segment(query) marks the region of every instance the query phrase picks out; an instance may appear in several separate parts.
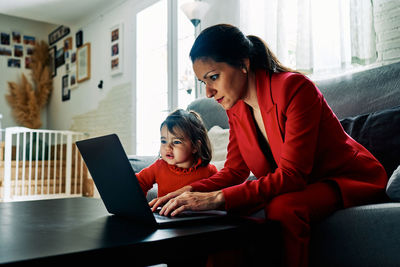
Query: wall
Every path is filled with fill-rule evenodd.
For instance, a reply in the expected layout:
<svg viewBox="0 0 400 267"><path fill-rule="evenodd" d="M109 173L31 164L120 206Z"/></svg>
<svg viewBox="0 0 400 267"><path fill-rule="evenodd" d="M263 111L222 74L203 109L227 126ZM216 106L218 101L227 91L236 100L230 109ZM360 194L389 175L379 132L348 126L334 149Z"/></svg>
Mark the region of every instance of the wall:
<svg viewBox="0 0 400 267"><path fill-rule="evenodd" d="M400 60L400 1L396 0L373 0L374 14L374 23L375 29L377 36L377 43L378 61L388 62Z"/></svg>
<svg viewBox="0 0 400 267"><path fill-rule="evenodd" d="M11 109L5 97L9 93L8 82L9 81L19 82L21 79L21 75L23 72L28 79L32 84L31 77L31 70L25 68L25 62L24 62L27 46L24 46L24 56L20 58L21 60L21 68L12 68L7 66L8 59L18 57L0 55L0 112L3 116L1 124L2 128L18 126L12 116ZM29 20L0 14L0 32L9 33L12 40L11 31L21 32L21 38L25 35L36 37L36 40L44 40L47 42L48 38L48 34L55 26L55 25ZM47 128L47 110L46 108L41 111L42 128ZM10 45L0 45L0 47L10 49L14 47L12 41L10 39Z"/></svg>
<svg viewBox="0 0 400 267"><path fill-rule="evenodd" d="M89 42L91 46L91 79L78 84L76 88L71 90L70 99L66 101L61 101L61 87L62 77L65 73L65 65L57 70L57 76L54 81L56 89L51 99L48 111L48 124L50 129L69 129L88 133L92 136L96 136L111 133L117 133L120 137L128 154L135 153L135 112L136 108L135 91L136 78L135 80L135 59L136 48L135 43L135 13L152 1L139 1L130 0L104 10L99 14L95 14L71 26L71 35L75 40L75 33L79 30L83 30L83 43ZM110 54L111 50L110 43L110 28L119 23L123 24L122 37L123 42L122 51L123 55L122 74L112 76L110 72ZM103 81L103 89L98 88L99 81ZM125 107L124 111L121 107Z"/></svg>

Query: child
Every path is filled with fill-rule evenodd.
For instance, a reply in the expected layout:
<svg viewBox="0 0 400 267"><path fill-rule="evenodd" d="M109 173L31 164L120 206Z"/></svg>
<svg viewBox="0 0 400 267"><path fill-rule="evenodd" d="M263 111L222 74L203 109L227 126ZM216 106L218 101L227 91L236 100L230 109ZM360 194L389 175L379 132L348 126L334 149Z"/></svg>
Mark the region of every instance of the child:
<svg viewBox="0 0 400 267"><path fill-rule="evenodd" d="M160 127L161 136L160 153L161 158L148 167L139 172L137 176L142 189L146 195L148 190L152 188L154 183L158 183L158 197L163 196L182 187L200 179L209 177L217 172L216 166L209 164L212 156L211 151L211 146L206 129L199 115L193 111L186 111L182 109L178 109L170 114L162 123Z"/></svg>

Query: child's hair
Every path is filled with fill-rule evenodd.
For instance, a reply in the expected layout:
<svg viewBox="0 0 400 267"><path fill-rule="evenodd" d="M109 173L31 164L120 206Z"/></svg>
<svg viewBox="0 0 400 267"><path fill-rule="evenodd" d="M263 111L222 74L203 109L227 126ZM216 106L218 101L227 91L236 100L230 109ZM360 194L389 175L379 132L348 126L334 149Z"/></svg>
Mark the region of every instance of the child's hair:
<svg viewBox="0 0 400 267"><path fill-rule="evenodd" d="M212 158L211 145L208 136L207 131L199 114L192 110L188 111L182 109L178 109L173 112L169 114L167 118L161 123L160 130L166 125L169 132L175 135L184 134L186 138L190 140L192 145L198 151L194 155L194 161L197 162L199 158L201 158L201 162L200 166L204 166L208 165Z"/></svg>

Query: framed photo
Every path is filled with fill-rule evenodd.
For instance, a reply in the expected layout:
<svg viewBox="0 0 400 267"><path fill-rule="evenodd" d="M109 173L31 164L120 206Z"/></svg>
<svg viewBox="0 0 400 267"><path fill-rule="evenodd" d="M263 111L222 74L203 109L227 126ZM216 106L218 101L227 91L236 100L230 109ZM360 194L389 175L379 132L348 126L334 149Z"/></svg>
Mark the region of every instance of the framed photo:
<svg viewBox="0 0 400 267"><path fill-rule="evenodd" d="M69 83L69 79L68 75L64 75L62 78L62 101L66 101L70 99L70 91L68 87Z"/></svg>
<svg viewBox="0 0 400 267"><path fill-rule="evenodd" d="M25 57L25 68L27 69L31 69L31 64L32 60L31 57Z"/></svg>
<svg viewBox="0 0 400 267"><path fill-rule="evenodd" d="M8 33L1 32L0 35L1 35L1 39L0 44L3 45L10 45L10 34Z"/></svg>
<svg viewBox="0 0 400 267"><path fill-rule="evenodd" d="M123 70L122 65L123 67L123 23L119 23L110 28L110 48L109 52L110 64L110 71L111 75L114 75L121 74Z"/></svg>
<svg viewBox="0 0 400 267"><path fill-rule="evenodd" d="M26 47L26 55L30 55L30 57L33 53L34 52L34 48L32 47Z"/></svg>
<svg viewBox="0 0 400 267"><path fill-rule="evenodd" d="M74 51L72 52L71 53L71 59L70 60L71 64L76 64L76 52Z"/></svg>
<svg viewBox="0 0 400 267"><path fill-rule="evenodd" d="M90 74L91 70L90 65L91 58L90 57L90 43L86 43L79 47L77 51L77 64L76 62L77 68L77 82L82 82L86 80L90 79Z"/></svg>
<svg viewBox="0 0 400 267"><path fill-rule="evenodd" d="M72 89L76 88L78 84L76 77L76 70L71 70L71 72L69 76L69 88Z"/></svg>
<svg viewBox="0 0 400 267"><path fill-rule="evenodd" d="M48 35L49 43L50 46L57 42L57 41L61 39L70 33L70 29L67 27L62 25Z"/></svg>
<svg viewBox="0 0 400 267"><path fill-rule="evenodd" d="M20 59L10 58L8 60L7 66L8 64L8 67L20 68L21 66L21 61Z"/></svg>
<svg viewBox="0 0 400 267"><path fill-rule="evenodd" d="M67 51L72 49L72 37L69 37L65 39L64 42L64 51Z"/></svg>
<svg viewBox="0 0 400 267"><path fill-rule="evenodd" d="M21 45L14 45L14 56L17 57L23 57L23 46Z"/></svg>
<svg viewBox="0 0 400 267"><path fill-rule="evenodd" d="M12 31L12 39L13 43L15 43L20 44L21 42L21 33L16 31Z"/></svg>
<svg viewBox="0 0 400 267"><path fill-rule="evenodd" d="M12 56L12 50L8 48L2 47L0 47L0 55L5 56Z"/></svg>
<svg viewBox="0 0 400 267"><path fill-rule="evenodd" d="M26 45L30 45L34 46L36 41L36 38L32 36L30 36L24 35L23 38L23 44Z"/></svg>
<svg viewBox="0 0 400 267"><path fill-rule="evenodd" d="M54 78L55 77L57 73L56 62L56 46L52 46L54 47L49 48L49 60L50 70L52 78Z"/></svg>
<svg viewBox="0 0 400 267"><path fill-rule="evenodd" d="M60 67L61 66L65 63L65 58L64 51L63 47L57 50L56 51L56 68Z"/></svg>
<svg viewBox="0 0 400 267"><path fill-rule="evenodd" d="M83 42L83 34L82 30L81 30L77 32L75 38L76 48L78 48L82 46Z"/></svg>

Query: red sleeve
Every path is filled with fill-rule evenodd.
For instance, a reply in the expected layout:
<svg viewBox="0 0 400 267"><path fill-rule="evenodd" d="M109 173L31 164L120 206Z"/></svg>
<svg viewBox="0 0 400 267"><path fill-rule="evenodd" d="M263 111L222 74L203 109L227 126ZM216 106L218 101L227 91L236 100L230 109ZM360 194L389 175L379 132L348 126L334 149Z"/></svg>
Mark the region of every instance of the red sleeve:
<svg viewBox="0 0 400 267"><path fill-rule="evenodd" d="M227 151L227 158L223 168L218 172L209 178L200 180L191 184L195 192L196 191L203 192L207 192L219 190L226 187L236 185L242 183L249 175L250 171L242 158L237 142L237 139L234 132L232 125L230 125L229 136L229 141Z"/></svg>
<svg viewBox="0 0 400 267"><path fill-rule="evenodd" d="M312 82L298 75L285 81L282 87L279 98L281 99L279 111L286 117L286 124L280 161L277 169L272 173L253 181L247 181L241 184L223 189L227 210L243 208L248 208L267 201L276 196L283 193L297 191L304 189L307 183L306 178L310 173L313 166L316 148L320 120L322 109L322 95L316 88Z"/></svg>
<svg viewBox="0 0 400 267"><path fill-rule="evenodd" d="M149 166L143 169L138 173L137 172L136 176L143 191L146 196L149 189L150 190L153 186L153 185L156 181L156 170L161 167L159 167L159 160L158 160Z"/></svg>

